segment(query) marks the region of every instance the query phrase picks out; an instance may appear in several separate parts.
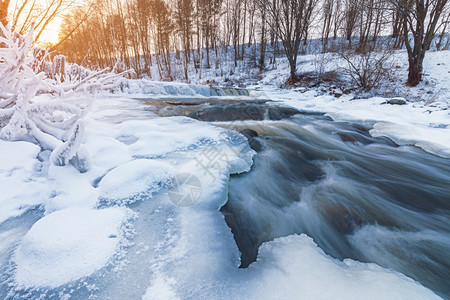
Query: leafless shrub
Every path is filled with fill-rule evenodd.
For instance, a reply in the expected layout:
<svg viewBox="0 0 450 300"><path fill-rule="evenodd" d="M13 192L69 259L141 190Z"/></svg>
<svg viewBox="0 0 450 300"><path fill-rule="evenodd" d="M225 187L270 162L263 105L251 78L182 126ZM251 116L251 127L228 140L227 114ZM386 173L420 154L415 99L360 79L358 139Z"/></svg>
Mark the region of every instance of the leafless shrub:
<svg viewBox="0 0 450 300"><path fill-rule="evenodd" d="M394 61L393 63L391 52L387 50L383 50L379 52L372 51L358 52L350 50L345 50L340 53L340 57L347 63L342 69L344 74L348 75L357 86L364 91L369 91L378 86L379 83L384 79L390 79L392 71L394 67Z"/></svg>
<svg viewBox="0 0 450 300"><path fill-rule="evenodd" d="M323 75L326 73L330 66L330 64L334 59L333 54L329 53L316 53L314 59L314 65L315 71L319 79L323 79Z"/></svg>

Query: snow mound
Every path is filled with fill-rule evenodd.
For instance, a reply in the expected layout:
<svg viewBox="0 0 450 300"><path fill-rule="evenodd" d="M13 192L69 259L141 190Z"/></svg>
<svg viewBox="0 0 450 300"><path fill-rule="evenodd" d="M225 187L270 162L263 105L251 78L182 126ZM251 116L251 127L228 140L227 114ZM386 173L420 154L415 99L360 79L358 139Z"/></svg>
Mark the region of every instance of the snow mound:
<svg viewBox="0 0 450 300"><path fill-rule="evenodd" d="M169 184L175 173L171 166L169 164L157 161L144 159L138 159L124 164L107 173L100 183L98 187L100 191L100 197L112 200L127 199L134 197L140 194L152 195L162 189L165 185Z"/></svg>
<svg viewBox="0 0 450 300"><path fill-rule="evenodd" d="M109 137L100 137L96 136L96 139L92 139L86 144L88 152L92 154L91 158L94 166L105 170L111 169L123 163L128 162L132 160L132 156L130 155L126 145L113 138Z"/></svg>
<svg viewBox="0 0 450 300"><path fill-rule="evenodd" d="M258 278L254 278L250 294L252 299L297 299L299 294L305 299L440 299L437 295L406 276L383 268L375 264L362 263L347 259L342 262L326 255L314 242L310 237L303 234L279 238L271 242L263 244L260 248L257 263L251 265L249 271L256 273Z"/></svg>
<svg viewBox="0 0 450 300"><path fill-rule="evenodd" d="M48 177L50 180L49 185L53 191L53 195L46 203L46 207L47 211L59 210L71 207L79 207L92 208L95 206L98 196L98 192L91 184L90 180L72 166L50 166L48 173Z"/></svg>
<svg viewBox="0 0 450 300"><path fill-rule="evenodd" d="M101 210L93 210L82 208L71 208L52 213L36 222L24 237L13 258L16 265L15 280L18 285L26 288L39 287L56 287L89 275L105 266L114 255L123 236L123 225L132 214L126 209L114 207Z"/></svg>
<svg viewBox="0 0 450 300"><path fill-rule="evenodd" d="M48 198L50 191L45 183L45 179L33 176L39 171L41 164L37 158L41 148L29 142L20 141L16 142L12 142L0 140L0 224L10 218L19 216L29 209L38 205Z"/></svg>
<svg viewBox="0 0 450 300"><path fill-rule="evenodd" d="M0 173L5 172L9 172L15 169L23 169L27 172L32 172L38 162L36 158L40 151L40 147L34 144L28 142L20 141L16 142L12 142L0 140Z"/></svg>

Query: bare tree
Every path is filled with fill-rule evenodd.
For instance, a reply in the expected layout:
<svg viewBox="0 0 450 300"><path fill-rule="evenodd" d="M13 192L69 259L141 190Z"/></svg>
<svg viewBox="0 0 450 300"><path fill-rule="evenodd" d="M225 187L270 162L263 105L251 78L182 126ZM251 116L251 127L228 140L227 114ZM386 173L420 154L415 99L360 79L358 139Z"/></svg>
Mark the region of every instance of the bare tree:
<svg viewBox="0 0 450 300"><path fill-rule="evenodd" d="M450 12L447 11L446 17L443 18L442 27L441 33L440 33L438 42L436 43L436 47L438 51L441 49L443 43L443 39L446 34L448 25L449 25L450 21ZM448 42L448 39L447 40Z"/></svg>
<svg viewBox="0 0 450 300"><path fill-rule="evenodd" d="M344 33L347 40L349 44L349 46L351 46L352 40L352 36L356 26L356 22L358 17L359 1L357 0L345 0L344 9Z"/></svg>
<svg viewBox="0 0 450 300"><path fill-rule="evenodd" d="M314 0L259 0L258 3L261 8L267 10L267 14L270 19L267 23L281 42L290 67L290 80L293 81L297 80L296 69L297 61L297 57L302 39L306 36L308 26L316 1Z"/></svg>
<svg viewBox="0 0 450 300"><path fill-rule="evenodd" d="M174 28L174 25L170 17L170 13L168 8L164 1L160 0L152 0L151 17L154 23L156 34L156 39L158 58L158 68L161 78L171 78L170 46L170 40L171 34Z"/></svg>
<svg viewBox="0 0 450 300"><path fill-rule="evenodd" d="M392 0L395 10L401 14L403 25L404 40L408 55L408 60L409 64L407 85L412 86L416 86L421 81L423 68L423 62L426 52L429 48L434 37L438 29L438 22L442 14L448 3L448 0Z"/></svg>
<svg viewBox="0 0 450 300"><path fill-rule="evenodd" d="M334 2L334 0L324 0L322 4L323 18L322 35L322 39L321 37L322 42L323 52L326 52L327 50L329 35L331 30L333 14Z"/></svg>
<svg viewBox="0 0 450 300"><path fill-rule="evenodd" d="M185 79L188 80L188 68L191 56L192 39L193 29L193 22L194 4L192 0L176 0L174 14L178 32L182 49L184 50L183 55L183 59L184 71Z"/></svg>
<svg viewBox="0 0 450 300"><path fill-rule="evenodd" d="M76 0L49 0L43 3L35 0L14 1L15 5L10 12L10 18L11 16L10 25L12 26L12 30L20 34L28 32L31 28L33 26L35 34L35 38L37 41L50 23L58 16L59 16L76 4ZM5 5L8 10L8 6L9 0L3 1L1 5Z"/></svg>

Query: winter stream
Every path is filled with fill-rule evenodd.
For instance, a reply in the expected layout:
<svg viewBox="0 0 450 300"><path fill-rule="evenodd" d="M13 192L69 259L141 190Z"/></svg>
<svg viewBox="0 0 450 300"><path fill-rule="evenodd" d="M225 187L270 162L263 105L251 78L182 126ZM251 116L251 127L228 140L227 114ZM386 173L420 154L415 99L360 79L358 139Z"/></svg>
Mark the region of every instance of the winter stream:
<svg viewBox="0 0 450 300"><path fill-rule="evenodd" d="M357 291L350 298L371 298L382 286L391 285L390 293L400 286L398 295L408 298L407 293L417 288L404 274L442 297L450 299L450 226L450 160L430 154L416 147L397 145L387 138L370 136L370 128L357 124L336 122L321 114L306 113L266 100L256 100L244 95L236 97L188 98L128 100L141 103L132 109L124 103L119 115L97 114L97 119L116 128L128 122L128 133L145 129L140 121L152 118L158 123L147 128L165 127L170 122L177 122L176 133L183 129L190 134L206 125L211 132L220 129L233 148L227 157L231 157L233 151L251 161L253 155L251 169L247 171L244 163L235 159L228 173L219 173L215 179L205 176L212 170L199 168L199 159L206 158L202 146L208 139L198 137L199 142L174 152L145 152L145 147L138 148L144 136L117 133L116 139L133 151L133 159L167 161L172 163L180 174L179 181L203 187L202 196L211 200L192 205L172 205L179 193L167 201L167 193L173 193L173 186L159 179L158 188L115 203L108 199L114 170L91 181L103 193L96 207L126 206L138 216L130 219L133 227L130 242L121 244L121 251L107 267L68 284L34 288L15 282L14 249L20 239L44 213L39 206L0 225L0 259L3 284L0 284L0 298L15 299L89 299L153 299L170 299L178 297L189 299L226 299L271 297L271 284L277 287L277 297L290 297L284 286L299 285L300 292L307 298L345 296L347 291ZM305 274L297 274L302 265L311 267ZM185 177L195 169L197 178ZM296 282L287 276L297 276ZM109 107L105 101L103 112ZM157 136L148 138L153 142Z"/></svg>
<svg viewBox="0 0 450 300"><path fill-rule="evenodd" d="M227 203L221 210L241 252L241 268L245 268L257 259L258 247L263 243L279 237L304 233L311 237L329 255L340 260L348 258L364 262L373 262L383 267L395 270L412 278L445 297L449 297L450 254L450 160L435 156L415 147L400 147L386 137L372 138L369 129L357 124L335 122L320 114L303 113L262 100L249 102L241 101L211 101L150 103L160 106L158 114L162 116L184 115L238 131L248 138L250 146L257 152L250 172L231 176Z"/></svg>

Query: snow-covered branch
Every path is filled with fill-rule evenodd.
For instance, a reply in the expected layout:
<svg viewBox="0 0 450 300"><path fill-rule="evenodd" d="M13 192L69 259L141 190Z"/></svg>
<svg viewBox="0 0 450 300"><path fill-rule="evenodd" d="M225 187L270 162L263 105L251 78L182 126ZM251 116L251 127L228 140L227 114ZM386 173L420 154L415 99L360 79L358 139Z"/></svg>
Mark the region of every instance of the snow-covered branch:
<svg viewBox="0 0 450 300"><path fill-rule="evenodd" d="M73 158L79 162L84 162L81 169L85 169L87 160L81 147L83 138L84 126L82 120L92 106L92 97L77 98L72 97L81 92L91 93L116 87L123 78L124 73L116 74L106 69L98 71L91 71L75 65L68 66L63 56L55 56L52 64L48 59L49 55L43 50L35 47L32 30L25 37L12 31L10 27L0 24L0 138L6 140L28 140L39 144L42 149L51 150L51 161L58 165L65 165ZM50 94L50 100L37 99L36 96L42 94Z"/></svg>

